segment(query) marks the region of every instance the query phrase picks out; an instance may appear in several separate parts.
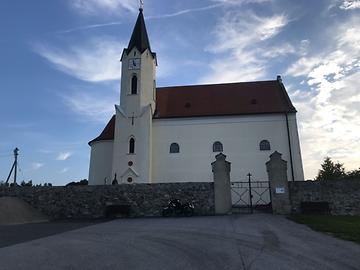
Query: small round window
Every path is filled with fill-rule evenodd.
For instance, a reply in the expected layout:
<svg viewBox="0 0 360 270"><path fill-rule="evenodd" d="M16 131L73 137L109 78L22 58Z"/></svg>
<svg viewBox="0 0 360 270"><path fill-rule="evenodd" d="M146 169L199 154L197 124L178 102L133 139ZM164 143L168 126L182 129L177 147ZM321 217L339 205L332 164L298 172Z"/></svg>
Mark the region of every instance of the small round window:
<svg viewBox="0 0 360 270"><path fill-rule="evenodd" d="M134 182L133 181L133 180L130 176L128 179L127 177L127 182L130 183Z"/></svg>

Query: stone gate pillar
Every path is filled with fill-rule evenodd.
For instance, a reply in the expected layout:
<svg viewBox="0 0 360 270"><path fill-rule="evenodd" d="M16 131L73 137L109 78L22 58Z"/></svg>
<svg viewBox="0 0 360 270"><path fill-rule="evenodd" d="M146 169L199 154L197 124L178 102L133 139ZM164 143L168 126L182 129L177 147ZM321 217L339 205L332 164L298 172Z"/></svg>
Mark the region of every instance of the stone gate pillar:
<svg viewBox="0 0 360 270"><path fill-rule="evenodd" d="M270 184L270 188L272 205L272 209L274 214L289 214L291 211L291 207L289 193L289 188L287 176L287 162L281 158L282 154L276 151L270 155L270 160L266 164L267 171Z"/></svg>
<svg viewBox="0 0 360 270"><path fill-rule="evenodd" d="M211 163L213 175L214 183L215 205L215 214L226 214L231 213L232 204L231 195L230 177L231 163L226 160L226 155L221 153L215 156L216 161Z"/></svg>

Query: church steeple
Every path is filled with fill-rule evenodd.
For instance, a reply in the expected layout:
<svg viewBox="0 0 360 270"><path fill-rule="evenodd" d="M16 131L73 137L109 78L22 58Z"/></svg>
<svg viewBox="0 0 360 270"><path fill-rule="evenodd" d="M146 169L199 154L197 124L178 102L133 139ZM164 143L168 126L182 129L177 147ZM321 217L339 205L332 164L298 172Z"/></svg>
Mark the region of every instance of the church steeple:
<svg viewBox="0 0 360 270"><path fill-rule="evenodd" d="M124 50L121 59L122 65L120 106L125 114L130 115L135 114L135 117L143 111L143 109L150 105L152 111L154 111L156 98L156 69L157 63L156 54L151 51L150 44L145 24L142 6L141 6L128 46Z"/></svg>
<svg viewBox="0 0 360 270"><path fill-rule="evenodd" d="M147 182L151 182L152 172L151 162L152 156L152 120L156 105L156 54L151 51L143 14L142 5L128 46L123 52L122 56L120 105L116 105L116 116L113 157L112 176L116 175L120 176L120 183Z"/></svg>
<svg viewBox="0 0 360 270"><path fill-rule="evenodd" d="M129 43L127 48L127 52L130 52L135 46L142 54L147 48L151 53L151 49L149 40L145 24L145 22L143 14L143 10L144 9L140 8L138 17Z"/></svg>

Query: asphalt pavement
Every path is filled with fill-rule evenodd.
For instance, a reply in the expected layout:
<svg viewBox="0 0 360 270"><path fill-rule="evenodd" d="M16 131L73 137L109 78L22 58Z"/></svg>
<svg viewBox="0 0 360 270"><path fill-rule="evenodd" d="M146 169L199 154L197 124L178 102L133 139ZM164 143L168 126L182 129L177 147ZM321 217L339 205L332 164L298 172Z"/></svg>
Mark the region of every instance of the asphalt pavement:
<svg viewBox="0 0 360 270"><path fill-rule="evenodd" d="M163 269L169 270L174 269L184 270L201 269L242 269L246 270L263 269L289 270L306 269L319 270L323 269L332 270L360 269L360 245L335 238L331 236L313 231L307 227L288 220L285 217L267 214L216 216L211 217L120 219L81 228L34 240L0 248L0 269L32 270L71 269L154 269L158 270Z"/></svg>

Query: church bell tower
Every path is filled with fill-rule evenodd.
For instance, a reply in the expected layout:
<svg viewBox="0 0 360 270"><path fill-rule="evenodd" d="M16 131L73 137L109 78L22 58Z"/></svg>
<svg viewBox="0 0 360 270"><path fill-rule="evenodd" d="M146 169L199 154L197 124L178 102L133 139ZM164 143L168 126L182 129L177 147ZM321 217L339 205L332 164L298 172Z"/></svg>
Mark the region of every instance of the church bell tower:
<svg viewBox="0 0 360 270"><path fill-rule="evenodd" d="M156 55L151 49L143 14L143 9L141 6L138 16L128 47L123 50L121 60L122 64L121 85L120 105L115 105L116 109L116 117L112 173L113 181L119 183L151 182L152 131L152 118L155 110L156 96L156 68L157 64Z"/></svg>

